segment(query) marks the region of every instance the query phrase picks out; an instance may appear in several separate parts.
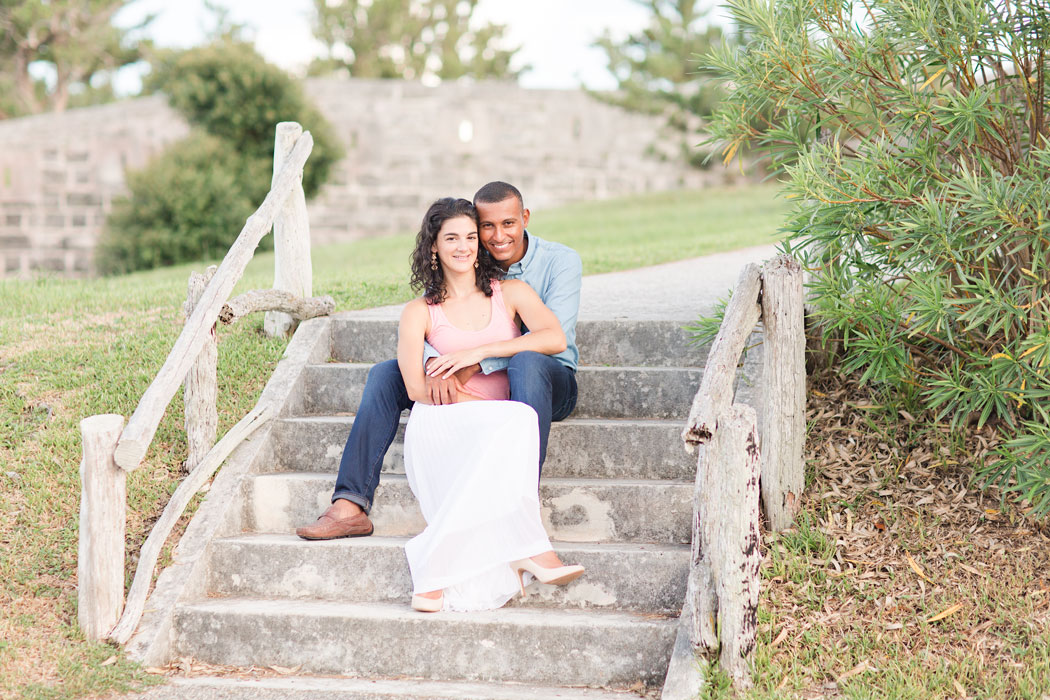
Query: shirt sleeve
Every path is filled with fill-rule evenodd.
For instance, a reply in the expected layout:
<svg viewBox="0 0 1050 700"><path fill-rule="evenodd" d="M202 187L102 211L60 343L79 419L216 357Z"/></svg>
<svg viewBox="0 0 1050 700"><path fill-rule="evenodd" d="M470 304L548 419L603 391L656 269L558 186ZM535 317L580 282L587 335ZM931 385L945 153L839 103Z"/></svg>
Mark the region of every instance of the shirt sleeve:
<svg viewBox="0 0 1050 700"><path fill-rule="evenodd" d="M542 301L557 317L565 335L569 346L575 345L575 329L578 317L582 282L582 263L580 257L574 250L566 248L552 258L551 271L544 289L536 290ZM485 374L506 369L509 365L509 358L485 358L479 365Z"/></svg>
<svg viewBox="0 0 1050 700"><path fill-rule="evenodd" d="M546 289L540 295L542 301L557 317L564 332L569 346L575 345L575 332L579 311L582 277L582 263L578 254L570 249L566 249L557 256L552 266L552 274Z"/></svg>
<svg viewBox="0 0 1050 700"><path fill-rule="evenodd" d="M424 370L428 361L428 360L435 357L439 357L441 353L440 353L427 342L424 342L423 359Z"/></svg>

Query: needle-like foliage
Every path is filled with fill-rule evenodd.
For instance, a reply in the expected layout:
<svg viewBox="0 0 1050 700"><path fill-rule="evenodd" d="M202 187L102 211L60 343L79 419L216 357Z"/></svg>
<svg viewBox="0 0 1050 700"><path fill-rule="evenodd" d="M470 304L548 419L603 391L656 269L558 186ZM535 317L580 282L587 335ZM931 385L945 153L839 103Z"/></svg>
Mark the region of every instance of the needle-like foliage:
<svg viewBox="0 0 1050 700"><path fill-rule="evenodd" d="M787 176L787 196L793 199L785 248L801 259L808 273L808 292L826 338L841 341L843 366L895 394L912 396L935 419L959 427L988 426L1003 433L998 458L978 467L978 477L1012 490L1032 503L1034 515L1050 513L1050 246L1047 217L1050 204L1050 144L1047 140L1047 53L1050 48L1050 2L1038 0L730 0L730 15L751 39L745 46L720 48L707 59L726 81L728 95L710 128L727 164L752 144Z"/></svg>

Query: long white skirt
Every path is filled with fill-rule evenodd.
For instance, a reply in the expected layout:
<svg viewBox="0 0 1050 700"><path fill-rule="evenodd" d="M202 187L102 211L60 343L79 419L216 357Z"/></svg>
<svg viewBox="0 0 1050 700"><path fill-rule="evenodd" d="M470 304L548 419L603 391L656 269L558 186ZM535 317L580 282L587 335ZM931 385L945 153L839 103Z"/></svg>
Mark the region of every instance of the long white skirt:
<svg viewBox="0 0 1050 700"><path fill-rule="evenodd" d="M524 403L509 401L470 401L444 406L415 403L405 434L405 463L409 483L428 526L405 545L415 593L444 589L444 609L461 611L495 609L505 604L518 590L517 578L508 564L552 549L541 522L538 495L538 421L535 411Z"/></svg>

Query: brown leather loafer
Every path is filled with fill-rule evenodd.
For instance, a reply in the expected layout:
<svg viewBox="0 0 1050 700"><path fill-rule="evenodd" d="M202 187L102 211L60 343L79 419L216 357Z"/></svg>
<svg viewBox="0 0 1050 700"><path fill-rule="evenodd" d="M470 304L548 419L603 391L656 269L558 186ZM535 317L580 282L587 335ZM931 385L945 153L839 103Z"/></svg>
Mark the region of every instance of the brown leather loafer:
<svg viewBox="0 0 1050 700"><path fill-rule="evenodd" d="M309 540L322 540L349 537L361 537L373 534L374 528L367 514L362 512L348 518L337 518L330 513L334 507L330 506L318 519L313 525L297 528L296 533L299 537Z"/></svg>

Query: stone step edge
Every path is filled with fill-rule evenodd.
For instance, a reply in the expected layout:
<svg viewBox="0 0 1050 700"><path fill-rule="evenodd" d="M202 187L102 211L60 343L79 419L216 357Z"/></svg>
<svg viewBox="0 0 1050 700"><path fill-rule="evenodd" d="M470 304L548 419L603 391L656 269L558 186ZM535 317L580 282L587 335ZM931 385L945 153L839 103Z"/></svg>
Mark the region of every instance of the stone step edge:
<svg viewBox="0 0 1050 700"><path fill-rule="evenodd" d="M273 599L258 597L226 597L219 598L192 599L178 604L178 610L183 614L213 614L278 618L290 616L317 618L325 617L349 618L381 622L406 620L424 624L472 624L505 626L510 625L523 628L561 626L573 628L584 622L590 625L612 629L638 624L677 625L678 616L658 613L646 613L618 610L506 607L488 611L420 613L401 603Z"/></svg>
<svg viewBox="0 0 1050 700"><path fill-rule="evenodd" d="M297 544L307 548L349 548L353 547L366 548L402 547L412 537L406 536L374 535L357 538L338 538L327 540L305 540L293 534L277 533L242 533L212 540L214 545L228 545L256 546ZM603 553L620 552L627 554L635 551L642 552L667 552L671 553L688 552L691 547L687 544L647 543L631 542L572 542L551 540L555 552L570 552Z"/></svg>
<svg viewBox="0 0 1050 700"><path fill-rule="evenodd" d="M555 485L602 486L616 485L621 486L670 486L674 485L685 486L693 486L694 482L690 480L652 479L588 478L566 477L541 477L540 486L547 484ZM313 480L321 480L334 482L336 477L330 472L283 471L252 474L252 479L272 480L276 479ZM383 472L380 479L380 483L386 481L407 482L407 475L389 472Z"/></svg>
<svg viewBox="0 0 1050 700"><path fill-rule="evenodd" d="M172 700L189 696L198 700L277 700L292 700L332 696L338 700L370 700L379 697L415 699L486 700L528 700L536 698L550 698L554 700L629 700L640 697L628 690L601 689L532 685L509 682L492 683L398 679L320 676L286 676L272 678L242 679L215 677L176 677L171 680L171 686L151 689L142 696L143 700Z"/></svg>
<svg viewBox="0 0 1050 700"><path fill-rule="evenodd" d="M580 365L577 371L602 372L615 372L627 370L633 370L649 372L675 373L684 371L693 372L702 372L705 368L687 365L677 366L616 365ZM378 363L370 362L350 362L333 361L322 363L314 363L306 365L307 369L317 367L352 368L369 368Z"/></svg>
<svg viewBox="0 0 1050 700"><path fill-rule="evenodd" d="M590 425L617 426L625 428L642 427L684 427L685 419L641 418L637 417L629 418L619 418L615 417L603 418L584 418L571 416L563 420L552 422L552 427L560 425ZM356 412L337 412L339 413L290 415L274 418L273 422L284 423L345 423L350 424L356 416ZM409 416L403 412L399 420L401 424L406 424Z"/></svg>

